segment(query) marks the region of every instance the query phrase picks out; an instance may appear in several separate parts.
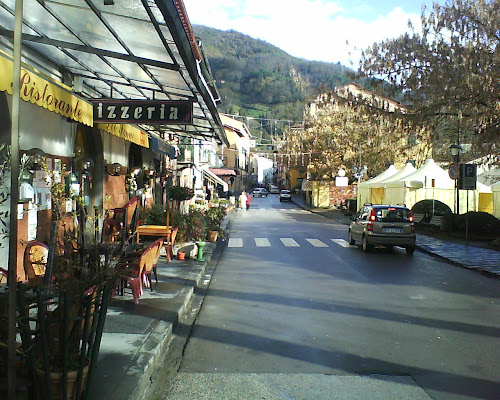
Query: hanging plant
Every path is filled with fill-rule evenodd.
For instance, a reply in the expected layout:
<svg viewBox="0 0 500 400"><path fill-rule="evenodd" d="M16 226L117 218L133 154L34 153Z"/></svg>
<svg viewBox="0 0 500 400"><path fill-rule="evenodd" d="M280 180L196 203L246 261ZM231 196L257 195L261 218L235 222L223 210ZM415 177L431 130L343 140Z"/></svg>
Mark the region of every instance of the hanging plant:
<svg viewBox="0 0 500 400"><path fill-rule="evenodd" d="M173 186L169 188L168 194L168 198L172 200L179 201L183 201L191 199L194 195L194 191L190 188L181 186Z"/></svg>

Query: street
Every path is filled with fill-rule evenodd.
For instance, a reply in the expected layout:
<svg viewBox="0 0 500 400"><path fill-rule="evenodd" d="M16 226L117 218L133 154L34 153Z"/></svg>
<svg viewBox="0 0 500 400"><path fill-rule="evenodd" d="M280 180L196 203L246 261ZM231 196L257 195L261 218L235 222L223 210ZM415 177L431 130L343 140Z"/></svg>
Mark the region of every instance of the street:
<svg viewBox="0 0 500 400"><path fill-rule="evenodd" d="M338 224L302 209L291 203L280 203L277 194L262 198L253 198L251 211L238 211L230 230L227 245L221 256L171 390L164 394L166 399L347 399L498 399L500 395L500 365L497 358L500 353L500 309L498 280L445 263L418 251L412 256L407 256L404 249L376 249L368 254L347 243L347 226Z"/></svg>

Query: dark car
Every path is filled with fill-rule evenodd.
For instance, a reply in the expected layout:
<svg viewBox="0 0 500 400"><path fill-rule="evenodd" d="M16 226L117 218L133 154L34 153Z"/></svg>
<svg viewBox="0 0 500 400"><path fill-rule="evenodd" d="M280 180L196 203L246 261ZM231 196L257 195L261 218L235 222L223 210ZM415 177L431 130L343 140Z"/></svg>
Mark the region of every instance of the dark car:
<svg viewBox="0 0 500 400"><path fill-rule="evenodd" d="M415 229L414 223L411 211L406 206L396 205L366 204L359 210L349 228L348 239L349 243L353 245L357 242L361 242L363 250L366 252L375 246L398 246L406 248L406 252L410 255L414 253L416 240Z"/></svg>

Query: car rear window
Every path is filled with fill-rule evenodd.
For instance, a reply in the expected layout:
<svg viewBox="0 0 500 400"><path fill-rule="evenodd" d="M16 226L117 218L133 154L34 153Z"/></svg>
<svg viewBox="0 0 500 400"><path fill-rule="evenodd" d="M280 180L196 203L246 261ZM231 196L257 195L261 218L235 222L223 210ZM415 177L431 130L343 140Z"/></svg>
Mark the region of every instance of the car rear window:
<svg viewBox="0 0 500 400"><path fill-rule="evenodd" d="M377 222L410 222L410 210L402 208L394 208L390 207L388 208L379 208L375 210L375 214Z"/></svg>

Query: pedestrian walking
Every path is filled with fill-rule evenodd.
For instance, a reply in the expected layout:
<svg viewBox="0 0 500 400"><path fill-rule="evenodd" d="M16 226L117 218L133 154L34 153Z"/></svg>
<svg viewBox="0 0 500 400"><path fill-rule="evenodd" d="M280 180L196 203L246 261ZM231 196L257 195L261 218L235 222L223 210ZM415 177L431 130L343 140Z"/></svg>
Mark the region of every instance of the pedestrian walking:
<svg viewBox="0 0 500 400"><path fill-rule="evenodd" d="M249 211L251 203L252 197L249 193L247 196L246 203L246 210Z"/></svg>
<svg viewBox="0 0 500 400"><path fill-rule="evenodd" d="M242 191L238 199L239 204L238 204L240 209L244 210L246 207L247 196L245 191Z"/></svg>

